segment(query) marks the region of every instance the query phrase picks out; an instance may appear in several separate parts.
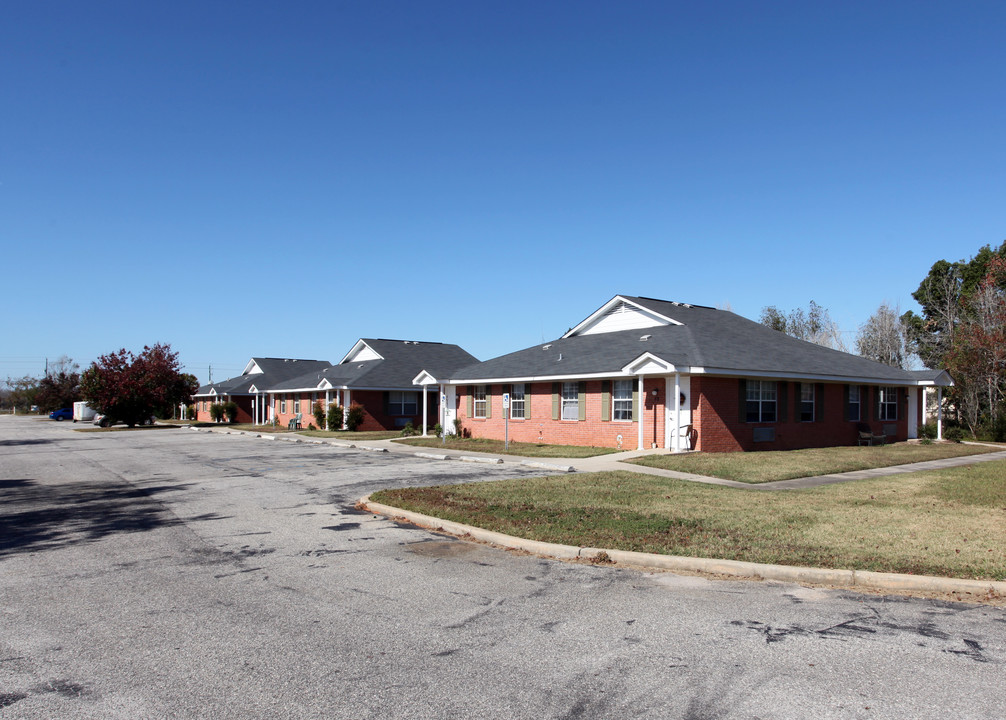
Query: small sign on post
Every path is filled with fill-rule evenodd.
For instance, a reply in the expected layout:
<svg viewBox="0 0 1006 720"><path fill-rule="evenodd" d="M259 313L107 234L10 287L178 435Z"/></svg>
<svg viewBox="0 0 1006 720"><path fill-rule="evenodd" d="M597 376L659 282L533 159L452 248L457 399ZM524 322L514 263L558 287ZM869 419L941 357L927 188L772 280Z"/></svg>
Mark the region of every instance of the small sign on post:
<svg viewBox="0 0 1006 720"><path fill-rule="evenodd" d="M447 430L446 426L447 422L447 418L446 393L440 393L440 416L442 420L441 432L442 436L442 443L445 447L446 443Z"/></svg>
<svg viewBox="0 0 1006 720"><path fill-rule="evenodd" d="M508 451L509 440L508 435L508 425L509 415L510 397L510 393L503 393L502 398L502 404L505 422L505 451Z"/></svg>

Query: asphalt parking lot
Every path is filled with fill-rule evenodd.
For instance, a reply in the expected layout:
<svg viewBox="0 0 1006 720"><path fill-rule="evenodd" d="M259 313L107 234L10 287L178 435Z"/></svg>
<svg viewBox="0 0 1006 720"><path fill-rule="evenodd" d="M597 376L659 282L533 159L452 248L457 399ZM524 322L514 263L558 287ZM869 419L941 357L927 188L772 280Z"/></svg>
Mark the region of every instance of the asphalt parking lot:
<svg viewBox="0 0 1006 720"><path fill-rule="evenodd" d="M494 466L178 430L78 434L73 425L4 416L0 420L0 712L3 718L568 718L623 717L739 718L1004 717L1006 702L1001 691L1006 654L1006 612L996 608L805 588L794 585L724 581L564 563L457 541L356 511L354 500L381 487L490 480L543 472L510 464Z"/></svg>

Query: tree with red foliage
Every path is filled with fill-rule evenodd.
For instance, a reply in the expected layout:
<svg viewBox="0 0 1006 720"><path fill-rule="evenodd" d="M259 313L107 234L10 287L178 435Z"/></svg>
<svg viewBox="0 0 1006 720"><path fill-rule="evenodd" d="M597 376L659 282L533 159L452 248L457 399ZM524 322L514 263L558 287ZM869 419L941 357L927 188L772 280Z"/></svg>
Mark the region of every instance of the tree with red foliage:
<svg viewBox="0 0 1006 720"><path fill-rule="evenodd" d="M194 376L181 373L177 354L166 344L156 344L152 347L146 346L138 356L124 349L100 357L82 374L80 387L85 400L96 412L103 413L132 427L152 416L155 411L163 410L179 403L188 403L197 386Z"/></svg>

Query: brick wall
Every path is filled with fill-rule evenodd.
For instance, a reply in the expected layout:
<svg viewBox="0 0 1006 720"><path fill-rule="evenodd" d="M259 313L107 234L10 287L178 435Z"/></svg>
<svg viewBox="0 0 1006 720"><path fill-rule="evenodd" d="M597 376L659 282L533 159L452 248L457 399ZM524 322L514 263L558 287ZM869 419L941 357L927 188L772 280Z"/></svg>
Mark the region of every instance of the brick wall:
<svg viewBox="0 0 1006 720"><path fill-rule="evenodd" d="M820 408L820 417L813 421L801 422L799 384L790 381L787 386L785 420L771 423L747 423L742 416L739 379L696 375L691 377L690 398L696 450L711 452L727 452L855 445L858 438L857 421L846 421L845 385L836 383L815 384L815 409ZM600 380L586 381L585 393L586 413L583 421L552 420L552 382L532 384L526 402L531 403L529 419L509 419L509 438L516 442L617 447L620 434L622 449L636 449L638 441L638 423L601 420L602 388ZM491 410L489 418L468 417L468 386L458 387L457 416L462 419L464 429L474 437L502 440L506 436L502 403L503 384L487 385L487 397ZM641 407L644 448L664 446L665 393L667 385L664 378L652 378L644 382L645 398ZM900 392L897 421L877 420L875 402L877 387L869 387L863 398L861 417L878 435L888 426L894 425L895 433L888 441L906 440L909 420L907 394ZM767 442L754 442L755 428L774 429L775 439Z"/></svg>
<svg viewBox="0 0 1006 720"><path fill-rule="evenodd" d="M740 407L739 379L692 376L692 394L698 405L694 412L694 424L698 432L696 450L710 452L726 452L748 450L776 450L853 445L858 443L857 422L845 420L845 385L837 383L817 384L816 400L824 399L819 420L800 422L798 383L789 382L786 392L785 420L771 423L749 423L743 421L744 409ZM877 418L875 403L877 387L868 387L861 404L862 418L876 434L881 434L886 426L895 425L895 435L887 437L890 442L907 440L908 424L908 405L906 392L899 393L897 421L882 421ZM754 442L754 428L766 428L775 430L775 440L766 442Z"/></svg>
<svg viewBox="0 0 1006 720"><path fill-rule="evenodd" d="M622 449L636 449L638 441L638 423L630 421L602 420L602 380L588 380L580 400L585 403L585 420L553 420L553 384L549 382L525 385L525 408L530 407L530 415L524 419L510 418L509 423L509 439L518 442L605 447L618 447L620 434ZM490 418L468 417L468 386L459 386L457 416L462 420L464 429L474 437L503 440L506 432L502 403L503 385L487 386L487 400L491 407ZM645 381L644 388L646 395L642 409L644 428L644 448L655 442L659 448L664 445L664 426L665 380L661 378Z"/></svg>

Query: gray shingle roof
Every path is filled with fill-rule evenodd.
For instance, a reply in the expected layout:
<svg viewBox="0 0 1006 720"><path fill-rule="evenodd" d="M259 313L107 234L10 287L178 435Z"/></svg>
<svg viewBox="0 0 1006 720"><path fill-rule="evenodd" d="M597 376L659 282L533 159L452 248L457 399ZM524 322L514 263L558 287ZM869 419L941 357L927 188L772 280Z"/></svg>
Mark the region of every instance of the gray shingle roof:
<svg viewBox="0 0 1006 720"><path fill-rule="evenodd" d="M326 377L334 387L346 387L350 389L401 389L416 390L411 381L424 369L447 376L461 366L473 364L478 359L456 345L441 343L364 338L363 341L384 359L360 361L347 361L338 365L321 368L270 387L274 390L314 389Z"/></svg>
<svg viewBox="0 0 1006 720"><path fill-rule="evenodd" d="M728 311L631 296L618 296L682 324L597 334L578 335L562 338L462 368L452 375L452 380L459 382L493 379L511 379L617 374L638 357L648 352L672 364L682 372L704 371L732 375L776 375L795 378L847 378L870 382L915 384L916 379L908 372L863 358L796 339Z"/></svg>
<svg viewBox="0 0 1006 720"><path fill-rule="evenodd" d="M239 395L248 394L253 385L261 392L275 385L307 373L320 370L331 365L330 361L284 358L252 358L253 362L261 369L262 373L248 373L216 383L204 385L197 390L196 395L208 395L211 389L215 389L218 395Z"/></svg>

